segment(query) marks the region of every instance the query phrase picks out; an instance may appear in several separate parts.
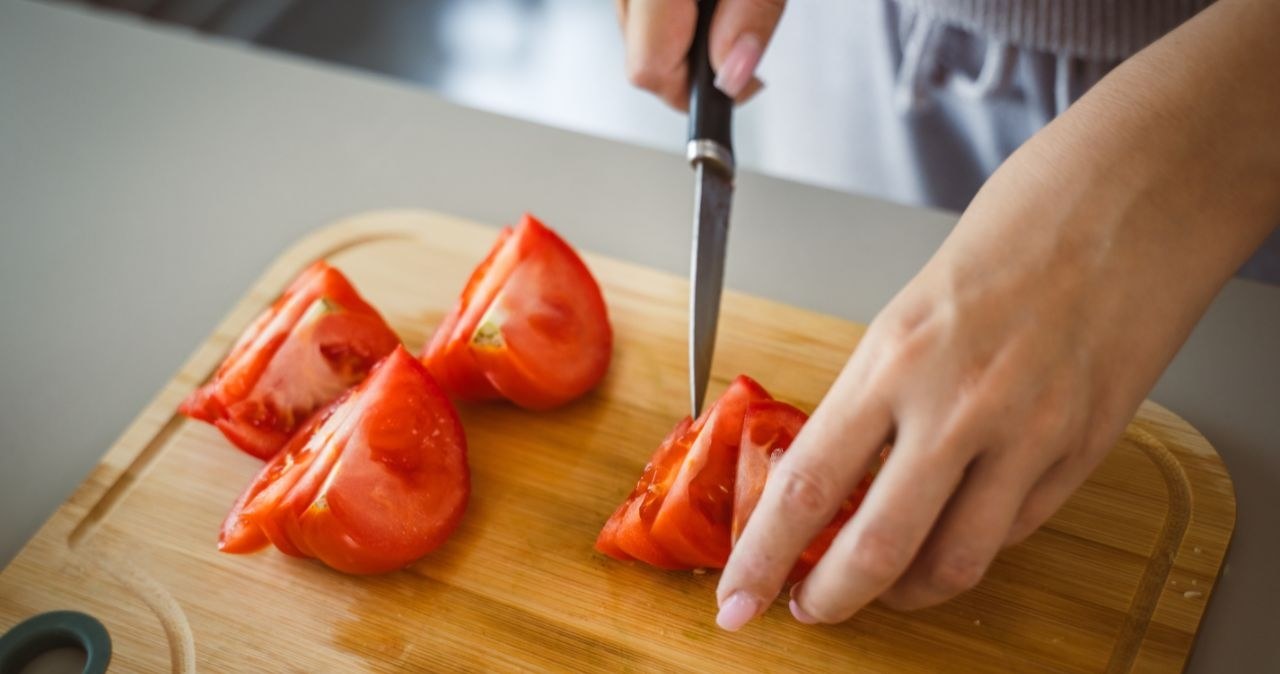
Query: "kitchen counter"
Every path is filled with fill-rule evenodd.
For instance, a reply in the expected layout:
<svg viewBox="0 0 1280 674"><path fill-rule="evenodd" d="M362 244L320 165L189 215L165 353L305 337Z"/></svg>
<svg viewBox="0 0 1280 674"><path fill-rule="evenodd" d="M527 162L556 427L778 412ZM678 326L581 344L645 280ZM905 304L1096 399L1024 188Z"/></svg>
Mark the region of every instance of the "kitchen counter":
<svg viewBox="0 0 1280 674"><path fill-rule="evenodd" d="M309 230L359 211L404 207L431 209L497 225L515 221L524 209L536 213L583 248L682 274L687 269L692 180L682 157L594 138L459 107L404 84L147 24L131 18L28 2L0 2L0 373L0 563L6 563L85 476L114 439L274 257ZM1280 288L1233 280L1222 293L1151 395L1198 427L1222 454L1236 483L1239 515L1234 540L1188 671L1260 671L1280 664L1280 525ZM941 242L956 217L747 173L739 181L727 282L733 288L862 322L869 321Z"/></svg>

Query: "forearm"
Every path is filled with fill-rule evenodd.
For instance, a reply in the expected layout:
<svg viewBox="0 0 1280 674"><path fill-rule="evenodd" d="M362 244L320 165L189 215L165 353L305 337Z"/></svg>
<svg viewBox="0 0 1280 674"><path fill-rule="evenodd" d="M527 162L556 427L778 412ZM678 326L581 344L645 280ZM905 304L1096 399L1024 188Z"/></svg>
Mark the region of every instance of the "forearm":
<svg viewBox="0 0 1280 674"><path fill-rule="evenodd" d="M1076 302L1081 320L1127 325L1142 338L1126 344L1096 344L1100 348L1130 352L1147 376L1135 377L1134 386L1150 385L1220 288L1280 220L1280 26L1280 3L1258 0L1224 0L1114 70L1064 114L1029 141L988 181L926 273L959 292L991 292L994 285L1026 283L1029 277L1044 288L1045 298ZM1114 331L1092 330L1089 334L1106 335Z"/></svg>
<svg viewBox="0 0 1280 674"><path fill-rule="evenodd" d="M1210 266L1225 279L1280 219L1280 34L1280 3L1263 0L1224 0L1115 69L1065 114L1028 142L1001 173L1031 171L1031 178L1056 191L1123 202L1135 211L1131 220L1117 224L1122 232L1102 232L1116 237L1149 235L1167 242L1159 251L1200 267Z"/></svg>
<svg viewBox="0 0 1280 674"><path fill-rule="evenodd" d="M1280 34L1280 3L1263 0L1223 0L1117 68L1057 122L1029 144L1027 150L1058 165L1061 179L1078 182L1102 192L1131 194L1134 221L1120 223L1123 235L1168 241L1157 250L1175 262L1193 263L1226 279L1280 220Z"/></svg>

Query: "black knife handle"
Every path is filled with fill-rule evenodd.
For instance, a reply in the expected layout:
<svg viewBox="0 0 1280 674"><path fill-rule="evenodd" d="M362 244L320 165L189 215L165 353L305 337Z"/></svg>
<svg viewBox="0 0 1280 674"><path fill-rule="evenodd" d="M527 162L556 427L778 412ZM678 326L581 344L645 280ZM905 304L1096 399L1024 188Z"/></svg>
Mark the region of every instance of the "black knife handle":
<svg viewBox="0 0 1280 674"><path fill-rule="evenodd" d="M690 79L688 143L687 155L691 162L709 161L714 167L731 175L734 171L734 165L731 132L731 116L734 102L714 85L715 74L711 68L709 50L709 34L712 20L718 0L697 0L698 11L697 24L688 60Z"/></svg>

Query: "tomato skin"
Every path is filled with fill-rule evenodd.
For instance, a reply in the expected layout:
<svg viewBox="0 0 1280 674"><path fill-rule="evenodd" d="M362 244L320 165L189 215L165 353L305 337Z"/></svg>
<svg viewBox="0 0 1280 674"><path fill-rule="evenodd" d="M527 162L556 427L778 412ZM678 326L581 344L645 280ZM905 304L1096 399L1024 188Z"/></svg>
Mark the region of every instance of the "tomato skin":
<svg viewBox="0 0 1280 674"><path fill-rule="evenodd" d="M631 561L635 558L621 548L618 542L618 534L627 508L633 500L629 499L622 504L606 522L599 535L594 546L597 551L620 561Z"/></svg>
<svg viewBox="0 0 1280 674"><path fill-rule="evenodd" d="M270 459L310 417L364 377L370 368L399 344L399 339L377 312L365 302L339 271L318 260L301 274L272 306L259 315L236 343L211 380L192 393L178 409L187 416L213 424L236 446L259 458Z"/></svg>
<svg viewBox="0 0 1280 674"><path fill-rule="evenodd" d="M594 388L604 376L612 356L612 332L599 284L571 246L534 217L526 213L517 228L504 230L491 251L473 273L453 310L448 314L424 351L423 361L449 393L462 400L479 401L502 397L526 409L543 410L561 406Z"/></svg>
<svg viewBox="0 0 1280 674"><path fill-rule="evenodd" d="M370 380L375 396L357 414L343 450L314 499L298 517L299 533L312 555L337 570L356 574L381 573L402 568L440 546L459 525L469 499L470 481L463 430L455 410L422 365L402 350L397 350Z"/></svg>
<svg viewBox="0 0 1280 674"><path fill-rule="evenodd" d="M440 546L460 523L471 491L464 432L455 410L423 365L398 346L363 382L313 420L260 474L234 507L223 529L238 535L221 548L228 552L248 552L261 535L286 554L316 558L339 571L356 574L381 573L401 568ZM240 534L241 530L257 528L256 534Z"/></svg>

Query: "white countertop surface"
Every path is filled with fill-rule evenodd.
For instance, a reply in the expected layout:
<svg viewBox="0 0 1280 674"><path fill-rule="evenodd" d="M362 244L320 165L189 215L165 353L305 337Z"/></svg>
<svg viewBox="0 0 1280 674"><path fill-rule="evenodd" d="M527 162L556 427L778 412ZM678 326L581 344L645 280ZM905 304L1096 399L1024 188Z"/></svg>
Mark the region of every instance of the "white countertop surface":
<svg viewBox="0 0 1280 674"><path fill-rule="evenodd" d="M681 157L544 127L456 106L429 93L391 81L114 16L23 1L0 2L0 563L6 563L86 475L117 436L273 258L304 232L366 209L409 207L436 210L496 225L514 221L524 209L537 213L582 248L685 274L693 181ZM1234 280L1223 292L1151 395L1199 428L1224 457L1237 486L1238 521L1224 576L1209 607L1188 671L1259 671L1280 666L1280 321L1280 288ZM727 283L737 289L865 323L930 255L955 220L953 216L746 173L739 179Z"/></svg>

